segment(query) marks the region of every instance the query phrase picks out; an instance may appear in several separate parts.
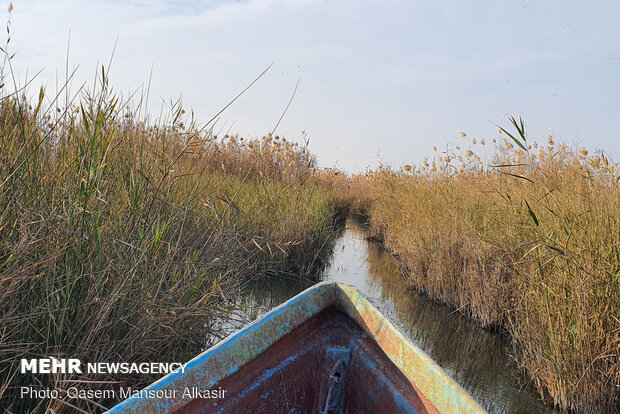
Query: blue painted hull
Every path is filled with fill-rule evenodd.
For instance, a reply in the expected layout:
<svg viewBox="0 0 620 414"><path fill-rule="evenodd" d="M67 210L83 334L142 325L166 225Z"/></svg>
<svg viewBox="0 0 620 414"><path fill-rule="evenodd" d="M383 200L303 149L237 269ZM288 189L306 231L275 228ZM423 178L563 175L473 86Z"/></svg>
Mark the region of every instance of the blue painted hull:
<svg viewBox="0 0 620 414"><path fill-rule="evenodd" d="M111 409L109 413L294 413L311 412L331 414L375 412L388 413L484 413L483 409L431 359L353 287L337 283L321 283L303 292L190 361L183 372L170 374L145 389L154 397L131 397Z"/></svg>

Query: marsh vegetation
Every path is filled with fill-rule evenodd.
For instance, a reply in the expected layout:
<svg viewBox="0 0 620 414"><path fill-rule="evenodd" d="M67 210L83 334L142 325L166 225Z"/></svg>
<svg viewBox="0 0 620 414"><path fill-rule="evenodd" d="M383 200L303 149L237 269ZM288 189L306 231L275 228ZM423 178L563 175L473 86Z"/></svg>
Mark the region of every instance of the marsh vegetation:
<svg viewBox="0 0 620 414"><path fill-rule="evenodd" d="M271 134L252 141L234 136L217 137L211 125L198 127L177 101L166 116L151 122L142 106L146 97L125 99L111 89L104 67L91 89L83 88L60 106L65 90L49 97L42 88L36 100L29 99L25 88L9 93L6 86L0 101L0 397L0 408L9 412L99 412L116 401L60 398L42 399L18 398L20 384L62 390L78 385L84 390L132 385L136 390L157 378L146 375L26 375L18 373L20 358L77 358L83 361L116 361L131 362L188 360L203 348L206 337L217 330L216 324L226 319L233 306L232 298L244 281L280 274L303 276L317 273L331 249L332 221L336 212L330 190L314 184L315 160L305 147Z"/></svg>
<svg viewBox="0 0 620 414"><path fill-rule="evenodd" d="M125 386L139 388L157 379L149 376L19 375L20 358L77 358L84 361L187 361L205 346L205 338L216 337L239 305L243 290L257 279L285 275L293 284L315 282L334 245L334 221L348 212L369 222L369 234L398 258L406 275L401 284L447 304L486 327L507 332L514 342L514 357L548 404L585 413L618 411L620 398L620 166L603 153L556 143L551 136L544 145L528 140L523 122L516 119L494 139L476 139L463 135L419 165L406 164L398 170L387 166L351 176L334 169L320 169L306 147L271 133L255 140L215 133L216 117L200 126L178 101L170 103L167 115L151 120L147 110L148 93L127 98L113 91L103 66L93 86L69 95L69 81L52 95L43 89L33 96L26 85L15 84L9 54L5 54L0 94L0 408L10 412L98 412L117 401L61 398L25 399L17 395L21 384L63 390L78 384L85 389Z"/></svg>
<svg viewBox="0 0 620 414"><path fill-rule="evenodd" d="M343 180L337 175L323 178L338 188L337 194L353 206L353 212L368 219L373 238L379 240L406 265L407 285L451 306L479 321L483 326L508 331L516 345L515 357L547 401L561 408L594 413L617 411L620 403L620 166L600 151L591 155L585 148L557 144L550 135L543 144L528 141L523 121L511 118L512 127L500 130L497 137L487 141L468 137L464 132L456 142L436 150L438 156L417 166L405 165L399 171L386 167Z"/></svg>

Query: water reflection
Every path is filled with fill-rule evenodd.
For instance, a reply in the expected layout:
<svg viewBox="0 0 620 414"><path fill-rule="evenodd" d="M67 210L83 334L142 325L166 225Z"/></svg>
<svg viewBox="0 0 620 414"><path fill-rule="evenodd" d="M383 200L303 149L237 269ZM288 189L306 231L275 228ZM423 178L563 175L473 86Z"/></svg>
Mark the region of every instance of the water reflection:
<svg viewBox="0 0 620 414"><path fill-rule="evenodd" d="M247 281L241 285L236 293L229 298L231 301L229 313L226 317L213 320L208 330L211 334L206 337L203 350L207 349L237 330L247 325L282 303L306 289L317 283L320 279L301 278L297 276L263 276Z"/></svg>
<svg viewBox="0 0 620 414"><path fill-rule="evenodd" d="M518 370L514 362L508 355L509 342L505 337L482 329L463 315L452 312L448 307L438 304L415 292L404 288L402 272L394 258L378 246L365 240L364 232L354 221L349 221L345 232L337 242L331 265L324 271L324 280L344 282L355 286L367 296L419 346L478 401L489 413L550 413L555 412L544 406L532 385L521 385Z"/></svg>
<svg viewBox="0 0 620 414"><path fill-rule="evenodd" d="M366 241L364 231L355 221L347 221L345 230L336 241L332 258L321 276L322 280L343 282L354 286L371 299L373 303L401 329L490 413L554 413L555 411L543 405L537 393L530 384L520 385L522 379L514 362L508 355L509 340L501 335L484 330L464 316L413 291L405 289L402 272L397 261L388 253L375 244ZM296 276L286 277L266 277L248 282L242 287L235 300L238 311L222 324L220 331L223 336L245 325L319 281L315 279L301 279ZM212 337L206 345L211 345L221 338Z"/></svg>

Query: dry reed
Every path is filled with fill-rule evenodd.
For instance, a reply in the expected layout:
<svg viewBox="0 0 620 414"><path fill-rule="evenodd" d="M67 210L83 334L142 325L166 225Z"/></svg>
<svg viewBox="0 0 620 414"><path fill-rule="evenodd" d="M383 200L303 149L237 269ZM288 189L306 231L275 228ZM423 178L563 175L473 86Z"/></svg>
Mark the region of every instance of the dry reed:
<svg viewBox="0 0 620 414"><path fill-rule="evenodd" d="M0 407L3 412L99 412L117 401L19 398L19 386L64 389L77 384L83 388L140 387L156 379L152 376L84 375L28 375L18 373L20 358L77 358L85 362L111 362L184 361L204 347L210 334L217 333L218 325L228 318L236 286L243 280L280 273L306 275L313 273L329 252L334 209L328 190L313 184L314 159L304 148L278 137L247 141L238 137L217 138L208 130L198 128L177 103L169 117L153 123L140 118L140 107L129 110L129 102L112 92L104 69L91 93L83 91L67 107L56 110L57 100L41 90L38 101L31 105L24 91L11 95L5 88L0 99L0 387Z"/></svg>
<svg viewBox="0 0 620 414"><path fill-rule="evenodd" d="M523 121L512 120L515 133L502 129L495 150L486 149L484 141L447 146L436 159L423 162L419 167L397 171L384 168L345 180L332 180L344 202L353 203L368 216L373 234L402 259L408 268L409 284L477 319L485 326L500 326L511 334L518 350L515 356L536 384L544 397L560 407L586 413L615 412L620 404L620 188L620 165L612 162L602 151L592 155L582 148L571 149L548 138L547 146L527 142Z"/></svg>

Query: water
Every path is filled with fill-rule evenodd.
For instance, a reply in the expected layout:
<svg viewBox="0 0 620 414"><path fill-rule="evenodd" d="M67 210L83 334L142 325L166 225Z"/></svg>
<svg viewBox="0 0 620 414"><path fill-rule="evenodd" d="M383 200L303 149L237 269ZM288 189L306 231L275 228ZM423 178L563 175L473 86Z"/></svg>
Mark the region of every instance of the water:
<svg viewBox="0 0 620 414"><path fill-rule="evenodd" d="M322 280L343 282L354 286L363 293L387 316L490 413L554 413L555 411L543 405L538 394L531 384L527 384L509 355L510 343L506 337L483 329L464 316L453 312L450 308L432 301L414 291L404 289L403 276L398 264L393 257L378 246L365 240L365 232L353 221L349 220L343 233L336 242L332 259L322 276ZM252 283L240 304L244 310L235 325L242 325L252 320L310 286L317 281L286 279L270 280Z"/></svg>

